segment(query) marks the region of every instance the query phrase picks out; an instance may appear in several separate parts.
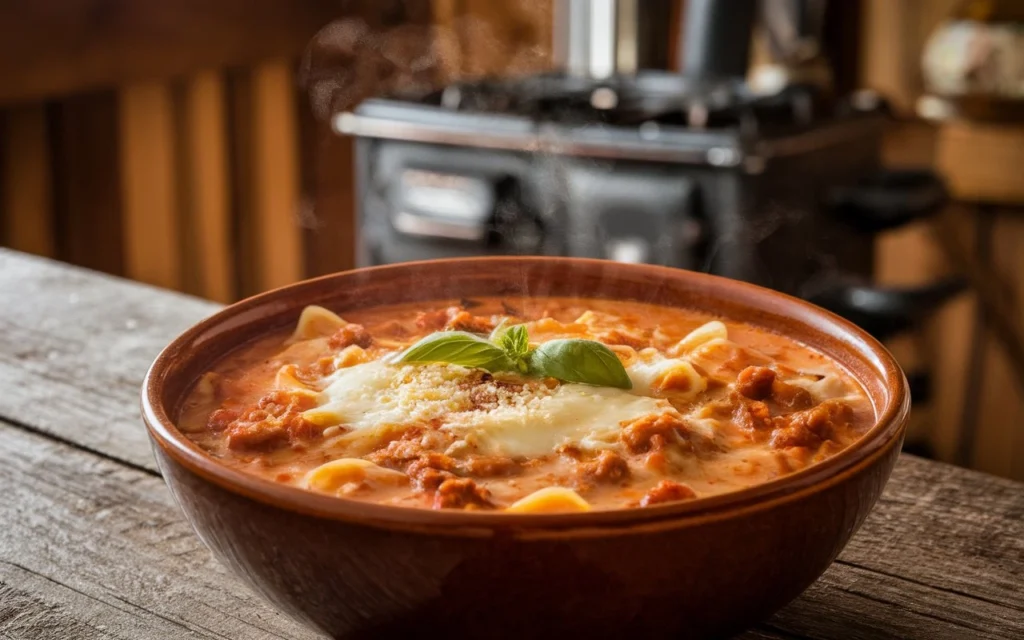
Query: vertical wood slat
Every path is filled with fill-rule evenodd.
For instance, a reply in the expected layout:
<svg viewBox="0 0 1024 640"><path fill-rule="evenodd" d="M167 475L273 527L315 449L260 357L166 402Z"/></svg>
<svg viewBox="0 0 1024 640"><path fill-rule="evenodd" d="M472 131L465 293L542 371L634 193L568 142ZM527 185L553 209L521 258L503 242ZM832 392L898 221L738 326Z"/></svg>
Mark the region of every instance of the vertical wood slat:
<svg viewBox="0 0 1024 640"><path fill-rule="evenodd" d="M176 165L176 138L173 95L169 84L155 82L126 86L119 92L120 114L121 181L124 204L124 240L127 275L134 279L172 289L182 289L181 244L179 231Z"/></svg>
<svg viewBox="0 0 1024 640"><path fill-rule="evenodd" d="M971 463L972 467L993 474L1024 480L1024 447L1024 390L1019 388L1003 348L991 331L987 331L983 346L983 376L978 403L979 413ZM1005 276L1015 275L1009 299L1017 304L1015 316L1018 320L1018 326L1024 326L1024 318L1020 303L1024 296L1024 260L1020 249L1024 242L1024 221L1003 214L994 222L990 260L995 270Z"/></svg>
<svg viewBox="0 0 1024 640"><path fill-rule="evenodd" d="M180 105L181 151L178 168L181 191L184 252L184 279L189 292L220 302L230 302L236 298L235 254L232 233L232 220L225 84L219 72L208 71L196 74L186 80Z"/></svg>
<svg viewBox="0 0 1024 640"><path fill-rule="evenodd" d="M55 255L51 168L48 126L45 104L10 108L4 114L4 130L1 183L3 200L0 210L0 221L4 225L0 237L13 249L50 257Z"/></svg>
<svg viewBox="0 0 1024 640"><path fill-rule="evenodd" d="M254 285L257 291L279 287L301 279L303 275L302 231L299 224L300 191L298 150L299 144L293 66L286 61L267 62L253 69L249 85L251 117L251 157L239 159L251 163L251 210L248 217L243 217L242 224L252 225L252 250Z"/></svg>
<svg viewBox="0 0 1024 640"><path fill-rule="evenodd" d="M124 260L122 242L119 136L117 94L112 91L100 91L66 98L48 108L51 135L51 153L53 168L53 200L57 255L62 260L81 266L118 275L124 275Z"/></svg>

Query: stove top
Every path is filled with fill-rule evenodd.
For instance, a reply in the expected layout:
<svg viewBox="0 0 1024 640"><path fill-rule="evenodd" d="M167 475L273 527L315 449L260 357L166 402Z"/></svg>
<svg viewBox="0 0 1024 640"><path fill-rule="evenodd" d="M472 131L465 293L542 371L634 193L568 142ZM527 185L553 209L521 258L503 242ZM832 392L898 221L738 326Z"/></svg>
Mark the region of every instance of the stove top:
<svg viewBox="0 0 1024 640"><path fill-rule="evenodd" d="M772 96L752 94L743 82L695 82L681 75L657 70L599 80L557 73L512 78L484 79L457 83L426 93L397 94L365 101L355 111L336 114L334 122L338 133L368 137L417 139L426 142L503 148L511 146L533 151L556 146L558 152L591 155L655 155L648 159L710 161L712 165L737 166L757 147L764 156L763 142L820 133L840 126L853 136L861 134L848 124L860 122L882 110L881 100L858 95L845 100L830 100L815 88L794 86Z"/></svg>
<svg viewBox="0 0 1024 640"><path fill-rule="evenodd" d="M649 71L634 75L619 76L601 80L555 73L516 78L486 79L457 83L426 94L394 95L391 99L431 106L450 111L466 113L515 115L539 121L573 125L597 123L619 126L641 126L646 123L693 128L715 128L742 127L751 130L786 127L806 127L825 117L834 117L836 111L850 110L846 104L830 104L817 89L809 87L792 87L777 95L765 96L752 94L742 82L696 83L681 75L665 72Z"/></svg>

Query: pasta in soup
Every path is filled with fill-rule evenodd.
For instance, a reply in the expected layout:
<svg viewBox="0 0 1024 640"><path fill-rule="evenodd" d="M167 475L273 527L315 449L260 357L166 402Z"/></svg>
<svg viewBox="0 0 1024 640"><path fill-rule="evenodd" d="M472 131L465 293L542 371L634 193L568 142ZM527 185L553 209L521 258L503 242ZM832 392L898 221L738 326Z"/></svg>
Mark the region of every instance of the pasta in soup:
<svg viewBox="0 0 1024 640"><path fill-rule="evenodd" d="M874 423L874 410L863 389L835 362L802 344L742 323L716 319L693 311L632 302L577 298L481 299L376 307L339 315L320 307L306 307L291 334L268 337L223 360L196 383L180 412L179 429L222 463L271 480L334 496L392 505L432 509L501 510L512 513L561 512L644 507L720 494L770 481L830 457L858 439Z"/></svg>

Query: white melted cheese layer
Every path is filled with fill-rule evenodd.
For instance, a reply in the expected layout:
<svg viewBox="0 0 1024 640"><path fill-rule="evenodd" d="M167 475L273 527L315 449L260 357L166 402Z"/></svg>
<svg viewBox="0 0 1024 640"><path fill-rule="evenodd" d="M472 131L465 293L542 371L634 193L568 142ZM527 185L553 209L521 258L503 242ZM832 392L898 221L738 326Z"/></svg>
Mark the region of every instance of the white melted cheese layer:
<svg viewBox="0 0 1024 640"><path fill-rule="evenodd" d="M321 425L341 424L350 429L349 438L373 438L381 436L389 427L415 424L436 420L446 430L483 453L512 456L540 456L550 454L560 445L571 444L592 449L610 447L617 443L622 424L651 414L676 413L668 401L635 394L621 389L565 383L552 389L537 384L519 391L506 389L488 382L497 400L484 408L474 403L471 394L474 386L464 384L472 372L462 367L441 364L394 366L377 361L342 369L332 375L326 388L320 395L320 406L304 413L307 418Z"/></svg>

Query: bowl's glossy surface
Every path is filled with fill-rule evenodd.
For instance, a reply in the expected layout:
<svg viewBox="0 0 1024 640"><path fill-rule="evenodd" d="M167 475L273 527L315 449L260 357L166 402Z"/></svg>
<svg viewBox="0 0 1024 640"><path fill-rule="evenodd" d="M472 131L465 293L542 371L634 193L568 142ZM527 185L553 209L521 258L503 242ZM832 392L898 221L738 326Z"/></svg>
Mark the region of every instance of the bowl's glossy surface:
<svg viewBox="0 0 1024 640"><path fill-rule="evenodd" d="M460 637L619 636L627 632L640 637L701 637L735 631L783 606L814 581L837 555L877 500L899 453L910 404L905 379L894 360L878 343L847 322L801 301L743 283L680 270L579 259L523 258L471 258L395 265L342 273L301 283L240 302L199 323L172 343L155 361L143 386L143 412L161 471L187 518L213 552L280 608L337 637L388 637L412 633ZM323 496L263 480L220 466L175 430L173 414L193 381L215 361L247 341L293 324L304 306L317 303L338 311L393 302L484 295L577 295L637 300L704 310L758 325L800 340L839 361L863 384L876 408L878 423L857 443L828 460L774 482L711 498L639 509L575 514L520 515L429 511L381 506Z"/></svg>

